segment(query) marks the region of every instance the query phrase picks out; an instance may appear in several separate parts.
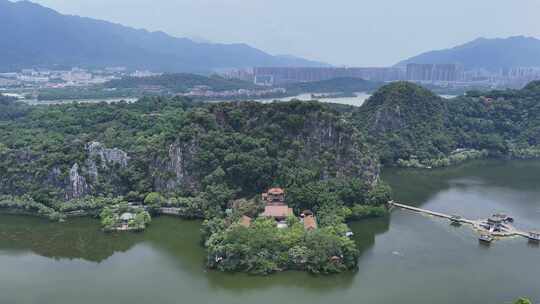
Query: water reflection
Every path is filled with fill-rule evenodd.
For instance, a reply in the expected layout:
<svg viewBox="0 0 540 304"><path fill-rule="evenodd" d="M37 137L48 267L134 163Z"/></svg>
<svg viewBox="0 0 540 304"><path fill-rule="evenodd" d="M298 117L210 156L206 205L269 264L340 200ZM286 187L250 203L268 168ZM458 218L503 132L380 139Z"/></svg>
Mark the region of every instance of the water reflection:
<svg viewBox="0 0 540 304"><path fill-rule="evenodd" d="M326 293L330 290L347 290L353 285L357 272L354 271L337 275L314 275L303 272L290 271L288 272L275 274L267 277L253 276L245 274L230 274L210 271L207 276L212 287L238 291L249 291L259 289L265 289L279 287L298 287L309 290L313 294L322 294ZM371 219L350 223L351 228L354 233L353 237L360 251L360 259L374 246L377 235L387 232L389 228L390 218L386 217L385 218Z"/></svg>
<svg viewBox="0 0 540 304"><path fill-rule="evenodd" d="M41 219L13 216L0 216L0 303L90 304L99 303L211 303L234 304L241 301L257 303L401 303L405 304L504 303L521 295L540 300L540 292L536 278L540 272L539 246L522 238L512 238L494 242L490 247L480 247L476 233L468 226L454 227L447 221L396 209L390 217L351 223L355 239L361 252L358 271L332 276L314 276L300 272L289 272L263 277L207 271L204 266L205 251L200 245L200 223L165 217L155 219L148 230L140 234L103 234L99 228L99 221L92 219L72 219L67 223L50 223ZM404 202L414 202L429 209L454 212L474 218L501 209L516 217L516 224L537 228L540 223L540 162L500 162L488 161L469 163L459 167L440 170L384 170L384 178L393 186L396 197Z"/></svg>
<svg viewBox="0 0 540 304"><path fill-rule="evenodd" d="M264 289L279 287L296 287L307 288L315 292L331 289L348 289L353 282L355 271L335 276L319 276L293 271L263 277L244 274L233 274L207 270L204 266L205 251L200 245L200 221L185 221L170 217L156 218L148 229L143 233L119 233L105 234L100 230L99 221L95 219L81 218L70 219L67 223L51 223L40 218L0 215L0 253L11 256L31 253L56 260L83 260L88 262L101 263L108 260L116 253L145 251L139 255L160 254L162 263L168 263L172 267L186 272L193 277L204 277L213 288L234 290L238 291ZM376 235L388 231L389 217L352 223L351 227L355 233L354 238L358 245L362 255L374 245ZM140 258L137 253L133 257L124 258Z"/></svg>
<svg viewBox="0 0 540 304"><path fill-rule="evenodd" d="M378 235L386 233L389 230L391 217L388 217L381 218L369 219L356 222L349 223L351 228L354 233L353 239L354 239L357 245L360 252L360 257L361 257L368 252L370 248L374 246L376 238Z"/></svg>
<svg viewBox="0 0 540 304"><path fill-rule="evenodd" d="M433 196L439 192L454 188L466 189L472 186L482 186L488 184L492 187L500 187L505 189L522 190L529 191L536 188L540 183L540 162L536 161L516 161L485 160L479 161L468 162L461 165L448 168L434 169L409 169L405 170L393 168L383 170L383 179L392 185L395 196L400 200L418 203L426 202Z"/></svg>
<svg viewBox="0 0 540 304"><path fill-rule="evenodd" d="M540 243L536 241L529 241L528 243L528 247L538 249L536 248L540 248Z"/></svg>
<svg viewBox="0 0 540 304"><path fill-rule="evenodd" d="M102 262L116 252L126 252L141 240L141 236L134 234L127 235L111 234L105 234L101 231L97 220L89 219L71 219L69 223L51 223L43 219L27 217L0 215L0 250L10 254L23 254L29 251L39 255L57 260L66 259L81 259L93 262Z"/></svg>

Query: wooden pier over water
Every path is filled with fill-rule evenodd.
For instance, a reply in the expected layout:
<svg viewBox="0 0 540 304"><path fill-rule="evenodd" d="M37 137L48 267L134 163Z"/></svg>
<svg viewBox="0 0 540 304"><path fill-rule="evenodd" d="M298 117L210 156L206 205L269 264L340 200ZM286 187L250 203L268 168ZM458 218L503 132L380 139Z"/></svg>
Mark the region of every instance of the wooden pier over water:
<svg viewBox="0 0 540 304"><path fill-rule="evenodd" d="M457 218L454 216L441 213L411 206L409 205L402 204L391 201L389 204L390 206L408 210L420 213L426 214L451 220L474 225L474 221L463 218Z"/></svg>
<svg viewBox="0 0 540 304"><path fill-rule="evenodd" d="M488 233L494 236L498 237L502 237L521 236L526 238L532 241L538 241L538 239L534 237L536 233L530 232L522 231L509 224L505 223L502 227L502 231L495 231L489 230L485 228L487 220L473 220L464 218L460 216L446 214L429 210L391 201L388 203L389 207L394 207L419 213L447 219L453 222L458 223L462 223L471 225L477 230L484 233Z"/></svg>

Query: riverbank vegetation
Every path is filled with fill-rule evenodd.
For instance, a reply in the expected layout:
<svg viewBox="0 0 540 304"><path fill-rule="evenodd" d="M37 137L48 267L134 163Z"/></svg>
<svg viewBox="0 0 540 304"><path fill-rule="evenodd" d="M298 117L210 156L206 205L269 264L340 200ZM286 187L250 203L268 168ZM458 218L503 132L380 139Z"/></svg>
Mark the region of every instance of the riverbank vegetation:
<svg viewBox="0 0 540 304"><path fill-rule="evenodd" d="M36 201L31 197L27 195L20 196L0 195L0 212L11 214L32 215L44 217L49 219L53 221L58 221L64 219L65 217L62 213L42 203Z"/></svg>
<svg viewBox="0 0 540 304"><path fill-rule="evenodd" d="M485 150L480 151L472 149L457 149L448 156L436 159L425 159L421 161L414 156L407 160L399 159L398 158L397 165L404 168L435 168L446 167L459 164L471 160L480 159L485 158L489 156L489 152Z"/></svg>

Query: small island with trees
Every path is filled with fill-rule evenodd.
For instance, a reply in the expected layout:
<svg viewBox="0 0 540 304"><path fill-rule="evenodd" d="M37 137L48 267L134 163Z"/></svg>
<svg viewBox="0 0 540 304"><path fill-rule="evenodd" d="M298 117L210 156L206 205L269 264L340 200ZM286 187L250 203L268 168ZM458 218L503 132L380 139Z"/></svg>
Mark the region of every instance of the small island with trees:
<svg viewBox="0 0 540 304"><path fill-rule="evenodd" d="M121 203L116 205L104 207L100 214L101 222L104 232L123 231L143 231L151 221L151 216L142 206L131 206L126 203Z"/></svg>
<svg viewBox="0 0 540 304"><path fill-rule="evenodd" d="M225 218L218 218L206 221L204 225L205 231L205 245L208 249L208 267L225 271L241 271L256 274L267 274L278 271L289 270L302 270L314 273L335 273L353 269L357 266L358 250L355 243L351 238L352 234L346 223L347 216L351 216L352 212L347 206L338 207L344 202L338 202L333 206L313 206L319 211L315 214L312 210L304 210L298 216L286 202L285 190L280 188L273 188L262 194L262 205L256 204L250 205L255 208L246 208L246 204L240 205L229 212ZM253 219L249 215L257 214ZM339 200L337 196L333 199Z"/></svg>

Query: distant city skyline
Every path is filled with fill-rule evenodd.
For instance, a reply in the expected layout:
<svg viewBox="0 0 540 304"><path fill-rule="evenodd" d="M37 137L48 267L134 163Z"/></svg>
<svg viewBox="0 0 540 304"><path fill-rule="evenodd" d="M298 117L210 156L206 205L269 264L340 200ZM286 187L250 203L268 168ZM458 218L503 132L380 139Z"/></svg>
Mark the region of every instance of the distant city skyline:
<svg viewBox="0 0 540 304"><path fill-rule="evenodd" d="M245 43L271 53L292 55L325 62L338 66L390 66L402 60L426 51L452 47L480 37L492 38L519 35L540 37L540 21L537 17L540 7L540 1L532 0L511 1L503 0L466 0L444 1L412 0L408 1L382 0L361 3L357 0L325 1L303 0L274 0L270 2L263 0L94 0L33 0L35 2L63 13L95 18L153 31L163 31L171 35L223 43Z"/></svg>

